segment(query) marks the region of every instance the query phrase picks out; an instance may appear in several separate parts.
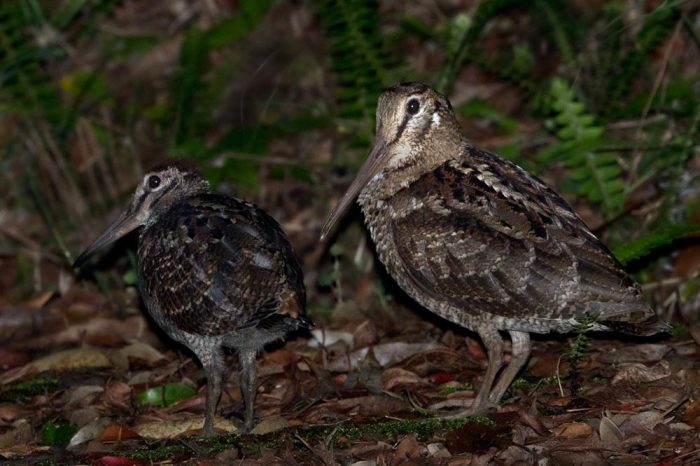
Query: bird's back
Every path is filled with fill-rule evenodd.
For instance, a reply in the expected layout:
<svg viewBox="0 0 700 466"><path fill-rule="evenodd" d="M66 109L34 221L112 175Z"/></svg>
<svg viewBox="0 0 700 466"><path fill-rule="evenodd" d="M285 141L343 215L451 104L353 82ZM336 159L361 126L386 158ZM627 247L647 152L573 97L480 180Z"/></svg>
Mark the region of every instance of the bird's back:
<svg viewBox="0 0 700 466"><path fill-rule="evenodd" d="M403 181L389 196L377 203L375 195L369 193L361 195L361 201L379 253L390 272L410 295L430 309L453 321L469 327L490 318L499 329L531 332L570 331L587 315L596 320L593 329L624 331L643 334L657 332L654 312L644 303L638 287L602 243L597 239L563 199L539 180L510 162L467 145L463 154L438 165L409 182ZM392 183L388 178L377 183Z"/></svg>
<svg viewBox="0 0 700 466"><path fill-rule="evenodd" d="M148 310L168 333L182 331L201 336L226 336L251 328L265 328L281 337L289 331L310 325L304 315L306 299L301 266L287 238L275 220L250 203L226 196L206 194L182 200L175 204L153 224L143 230L139 239L139 282Z"/></svg>

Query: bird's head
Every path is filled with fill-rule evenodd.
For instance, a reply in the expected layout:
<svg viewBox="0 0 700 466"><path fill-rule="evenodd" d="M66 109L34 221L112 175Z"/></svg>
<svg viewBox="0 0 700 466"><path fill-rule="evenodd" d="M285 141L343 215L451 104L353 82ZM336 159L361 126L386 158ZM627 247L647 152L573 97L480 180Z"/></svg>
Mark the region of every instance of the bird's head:
<svg viewBox="0 0 700 466"><path fill-rule="evenodd" d="M174 204L183 199L208 192L209 184L195 169L181 162L174 161L152 168L143 178L137 187L127 208L74 262L73 267L80 267L90 255L136 229L154 222Z"/></svg>
<svg viewBox="0 0 700 466"><path fill-rule="evenodd" d="M324 224L320 238L324 240L333 226L349 207L365 186L376 177L380 179L384 174L419 162L421 158L428 156L432 152L423 150L429 143L461 136L461 129L454 116L450 102L447 98L425 84L419 83L403 83L385 90L379 98L376 115L376 131L375 140L366 161L350 186Z"/></svg>

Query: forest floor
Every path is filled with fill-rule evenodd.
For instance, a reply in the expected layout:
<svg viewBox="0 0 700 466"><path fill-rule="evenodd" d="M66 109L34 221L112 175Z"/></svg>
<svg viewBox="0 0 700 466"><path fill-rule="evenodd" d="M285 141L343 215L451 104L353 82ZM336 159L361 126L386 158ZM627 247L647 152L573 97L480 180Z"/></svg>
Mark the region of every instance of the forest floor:
<svg viewBox="0 0 700 466"><path fill-rule="evenodd" d="M202 371L193 358L159 333L139 309L134 295L106 295L78 282L61 296L41 295L30 301L1 308L3 340L12 335L12 343L0 348L0 464L94 464L114 466L132 464L354 464L358 465L595 464L698 465L700 422L700 351L693 337L624 341L610 335L536 338L528 366L506 396L500 408L480 417L441 421L429 408L441 402L474 398L487 358L475 337L393 302L385 307L363 312L342 304L329 323L272 348L259 358L259 386L256 405L257 423L252 433L240 436L234 426L241 402L235 358L230 355L231 369L219 407L219 437L199 440L206 383ZM118 312L112 303L121 302Z"/></svg>
<svg viewBox="0 0 700 466"><path fill-rule="evenodd" d="M483 1L358 2L367 18L367 49L342 44L343 37L357 35L358 27L333 35L335 2L205 0L185 2L123 0L110 2L0 2L0 33L16 40L1 65L3 89L0 144L3 153L0 181L0 464L128 466L170 464L303 465L683 465L700 464L700 245L684 236L700 223L699 77L700 11L697 2L559 2L541 11L550 2L490 2L499 13L485 23L466 60L457 46ZM562 193L605 244L632 242L647 233L650 245L632 271L645 289L645 298L675 326L671 336L637 340L615 334L534 335L530 361L496 409L481 417L443 420L437 407L474 398L488 361L477 336L438 319L406 298L378 264L356 208L343 220L333 244L319 243L321 223L369 150L376 96L380 75L434 83L454 65L450 99L466 132L478 147L510 154ZM156 328L143 311L135 284L133 241L121 241L79 276L69 266L74 255L96 238L152 163L173 156L193 158L217 190L253 201L280 222L303 262L314 330L272 346L259 357L255 430L242 436L235 430L241 406L236 357L229 354L229 372L218 409L217 438L199 439L207 382L195 359ZM615 162L592 172L609 175L625 202L606 211L595 196L581 194L591 163L576 170L567 164L585 151L539 163L533 155L547 148L572 148L555 116L569 116L587 132L606 135L599 159ZM554 76L572 84L563 109L541 110ZM373 34L387 43L387 54L345 66L345 55L379 48ZM572 48L555 45L570 31ZM630 74L624 83L615 81L625 65ZM556 16L563 4L572 14ZM358 75L347 83L342 72Z"/></svg>

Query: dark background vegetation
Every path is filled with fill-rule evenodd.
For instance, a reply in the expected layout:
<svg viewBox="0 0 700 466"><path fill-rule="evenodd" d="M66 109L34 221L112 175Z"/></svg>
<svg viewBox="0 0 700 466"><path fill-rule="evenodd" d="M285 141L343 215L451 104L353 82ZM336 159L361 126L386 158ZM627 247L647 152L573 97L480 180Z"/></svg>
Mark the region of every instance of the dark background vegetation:
<svg viewBox="0 0 700 466"><path fill-rule="evenodd" d="M341 316L354 312L375 321L397 322L396 313L412 306L377 266L357 208L328 245L318 242L321 223L362 162L372 139L376 98L383 88L400 81L423 80L447 95L473 143L503 155L545 179L561 193L643 285L650 302L673 326L677 341L698 336L700 246L696 240L700 216L700 3L696 1L434 0L415 1L327 0L297 1L247 0L140 1L134 0L19 0L0 2L0 301L5 308L40 301L40 309L59 297L69 301L87 288L106 315L126 317L136 307L134 266L133 237L99 259L80 281L69 267L74 258L118 212L149 165L173 156L194 161L217 190L254 201L282 223L304 263L312 317L322 326L340 327ZM10 344L34 333L19 325L19 331L5 320L2 341ZM380 336L402 334L397 325Z"/></svg>

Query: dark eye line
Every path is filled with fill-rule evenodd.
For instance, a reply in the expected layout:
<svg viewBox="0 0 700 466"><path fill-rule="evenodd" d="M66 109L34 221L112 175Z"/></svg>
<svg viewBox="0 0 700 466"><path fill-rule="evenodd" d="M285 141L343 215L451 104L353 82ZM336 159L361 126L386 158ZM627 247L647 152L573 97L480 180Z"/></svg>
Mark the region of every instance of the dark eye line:
<svg viewBox="0 0 700 466"><path fill-rule="evenodd" d="M155 205L156 204L169 192L175 188L176 184L177 183L171 183L171 184L167 186L163 189L162 190L157 192L158 196L154 198L151 205Z"/></svg>

